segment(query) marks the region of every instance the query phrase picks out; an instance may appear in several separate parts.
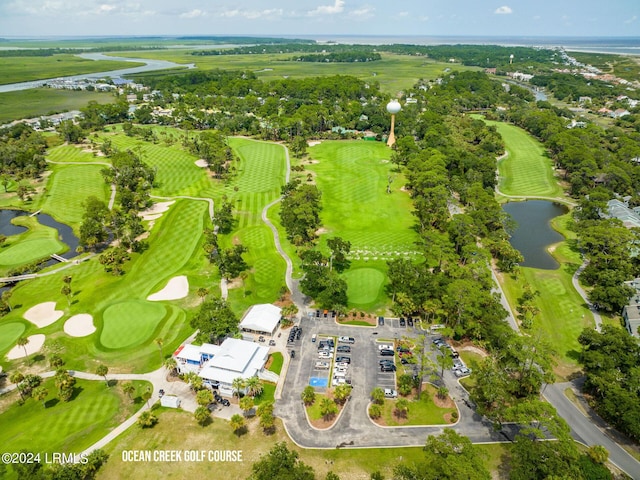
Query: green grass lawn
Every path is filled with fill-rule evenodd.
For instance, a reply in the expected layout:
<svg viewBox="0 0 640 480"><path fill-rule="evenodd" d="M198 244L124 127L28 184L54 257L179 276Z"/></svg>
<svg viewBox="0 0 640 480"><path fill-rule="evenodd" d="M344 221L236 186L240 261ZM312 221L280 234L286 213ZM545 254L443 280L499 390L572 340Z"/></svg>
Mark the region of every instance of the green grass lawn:
<svg viewBox="0 0 640 480"><path fill-rule="evenodd" d="M498 165L500 178L499 190L506 195L522 195L553 198L562 196L562 190L554 176L551 167L552 163L545 151L544 146L524 130L516 126L503 122L484 120L483 117L477 117L483 119L488 125L495 126L504 140L508 154L507 158L500 161Z"/></svg>
<svg viewBox="0 0 640 480"><path fill-rule="evenodd" d="M286 265L276 250L272 232L261 219L261 212L266 205L280 196L280 189L284 184L286 167L284 149L280 145L232 137L229 142L239 156L238 174L218 193L216 198L221 198L223 193L234 206L237 225L232 232L221 239L221 244L226 248L236 241L249 248L244 257L251 269L243 287L230 290L229 297L236 311L241 313L252 304L274 302L280 295L280 289L285 285L284 278Z"/></svg>
<svg viewBox="0 0 640 480"><path fill-rule="evenodd" d="M55 452L78 453L98 440L140 408L142 402L140 395L149 382L133 381L137 391L133 396L136 404L124 396L118 386L107 387L103 381L95 381L77 380L73 399L68 402L61 402L56 397L57 390L53 378L42 382L49 394L44 404L29 397L22 406L15 402L0 413L0 442L5 452L17 452L23 449L32 452ZM19 399L18 393L12 392L13 398Z"/></svg>
<svg viewBox="0 0 640 480"><path fill-rule="evenodd" d="M143 301L126 301L111 305L103 312L103 327L100 337L100 341L103 346L110 349L116 349L134 346L141 344L148 340L167 313L164 305L155 302Z"/></svg>
<svg viewBox="0 0 640 480"><path fill-rule="evenodd" d="M513 310L517 305L517 300L522 294L523 285L527 284L531 286L532 290L541 292L535 303L541 311L534 319L534 323L547 333L547 338L557 355L558 366L556 372L563 378L577 367L577 358L581 347L577 339L583 328L593 325L593 317L581 298L572 285L572 277L581 262L579 253L573 249L575 234L567 229L567 224L570 219L570 213L556 218L552 222L553 227L566 237L566 241L558 243L551 254L561 263L560 269L552 270L544 270L522 267L520 276L514 279L512 275L503 275L503 287Z"/></svg>
<svg viewBox="0 0 640 480"><path fill-rule="evenodd" d="M109 199L110 191L109 187L105 182L100 172L105 166L89 164L85 165L52 165L52 173L48 182L47 189L41 201L36 203L35 207L50 215L62 223L68 224L77 230L82 221L84 210L83 204L88 197L93 196L107 203Z"/></svg>
<svg viewBox="0 0 640 480"><path fill-rule="evenodd" d="M263 382L263 389L260 395L257 395L254 399L255 405L259 405L264 402L274 402L275 398L275 394L276 384L269 382Z"/></svg>
<svg viewBox="0 0 640 480"><path fill-rule="evenodd" d="M223 69L228 70L251 70L260 78L266 81L280 79L284 77L299 78L334 75L350 75L370 83L378 82L383 91L395 94L400 91L413 87L419 79L436 79L447 69L454 69L459 71L478 70L478 68L437 62L421 56L399 55L381 52L381 61L362 63L331 63L287 61L296 54L236 55L192 56L189 50L159 50L143 52L118 53L117 55L168 60L183 64L195 63L199 70Z"/></svg>
<svg viewBox="0 0 640 480"><path fill-rule="evenodd" d="M42 88L0 93L0 125L14 120L38 117L51 114L80 109L86 106L91 100L100 104L113 103L116 98L112 93L62 90Z"/></svg>
<svg viewBox="0 0 640 480"><path fill-rule="evenodd" d="M269 370L279 375L280 375L283 366L284 358L281 352L275 352L270 355L271 359L272 357L272 362L270 366L269 365Z"/></svg>
<svg viewBox="0 0 640 480"><path fill-rule="evenodd" d="M0 352L7 350L14 346L15 341L22 335L26 328L26 324L19 322L12 322L0 325Z"/></svg>
<svg viewBox="0 0 640 480"><path fill-rule="evenodd" d="M383 289L386 278L386 260L412 254L417 236L412 228L414 221L409 194L400 190L404 183L402 176L392 171L392 166L389 162L391 151L385 144L377 142L349 141L326 141L309 149L309 156L316 162L306 167L315 174L316 182L322 193L322 205L321 220L326 232L320 238L320 248L326 250L326 239L337 235L351 243L352 266L344 275L348 285L349 306L370 311L383 307L387 299ZM391 194L385 193L389 176L393 177Z"/></svg>
<svg viewBox="0 0 640 480"><path fill-rule="evenodd" d="M327 398L327 396L321 393L316 392L315 399L314 403L310 405L305 405L306 412L310 420L314 421L323 419L323 416L321 414L321 410L320 406L322 398Z"/></svg>
<svg viewBox="0 0 640 480"><path fill-rule="evenodd" d="M0 84L6 84L44 79L52 79L57 77L130 68L142 65L137 63L118 61L100 60L96 61L82 58L71 54L58 54L47 57L43 56L5 57L0 58L0 69L3 73L0 79Z"/></svg>
<svg viewBox="0 0 640 480"><path fill-rule="evenodd" d="M16 235L9 236L5 242L0 246L0 275L17 266L48 257L54 253L62 253L67 249L65 245L58 240L58 234L56 229L40 224L35 217L25 216L14 217L13 223L27 228L27 231Z"/></svg>
<svg viewBox="0 0 640 480"><path fill-rule="evenodd" d="M394 412L396 400L385 399L381 418L386 426L426 425L446 425L451 424L445 420L445 415L458 411L455 407L449 408L444 408L436 406L433 399L437 391L432 385L425 385L422 392L420 400L416 400L412 398L408 398L409 402L409 409L406 418L398 418Z"/></svg>

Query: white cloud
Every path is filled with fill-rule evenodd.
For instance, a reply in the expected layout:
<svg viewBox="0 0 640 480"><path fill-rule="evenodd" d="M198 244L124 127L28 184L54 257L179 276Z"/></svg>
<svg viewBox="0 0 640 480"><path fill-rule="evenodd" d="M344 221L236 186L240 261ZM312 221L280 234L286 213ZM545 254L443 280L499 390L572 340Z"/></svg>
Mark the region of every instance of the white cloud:
<svg viewBox="0 0 640 480"><path fill-rule="evenodd" d="M315 9L308 12L307 14L310 16L327 15L331 15L343 12L344 11L345 1L343 0L335 0L333 5L324 5L320 6Z"/></svg>
<svg viewBox="0 0 640 480"><path fill-rule="evenodd" d="M513 12L513 10L508 6L501 6L494 11L495 14L512 14Z"/></svg>
<svg viewBox="0 0 640 480"><path fill-rule="evenodd" d="M372 17L374 16L375 9L376 8L367 6L368 7L363 7L359 9L353 10L350 13L351 16L356 18L360 20L373 18Z"/></svg>
<svg viewBox="0 0 640 480"><path fill-rule="evenodd" d="M194 9L188 12L185 12L179 15L180 18L184 18L189 19L205 16L207 15L207 13L199 9Z"/></svg>
<svg viewBox="0 0 640 480"><path fill-rule="evenodd" d="M397 14L398 17L405 17L409 16L409 12L405 11L402 11Z"/></svg>
<svg viewBox="0 0 640 480"><path fill-rule="evenodd" d="M108 13L116 9L115 5L103 4L98 7L98 13Z"/></svg>
<svg viewBox="0 0 640 480"><path fill-rule="evenodd" d="M424 22L425 22L429 20L429 17L425 15L426 16L421 16L419 17L419 21Z"/></svg>
<svg viewBox="0 0 640 480"><path fill-rule="evenodd" d="M218 16L228 18L243 18L252 20L260 18L273 18L282 17L284 13L282 9L267 9L259 11L260 10L242 10L237 9L233 10L226 10L218 14Z"/></svg>
<svg viewBox="0 0 640 480"><path fill-rule="evenodd" d="M625 24L629 24L634 23L637 19L638 17L635 15L630 18L624 21Z"/></svg>

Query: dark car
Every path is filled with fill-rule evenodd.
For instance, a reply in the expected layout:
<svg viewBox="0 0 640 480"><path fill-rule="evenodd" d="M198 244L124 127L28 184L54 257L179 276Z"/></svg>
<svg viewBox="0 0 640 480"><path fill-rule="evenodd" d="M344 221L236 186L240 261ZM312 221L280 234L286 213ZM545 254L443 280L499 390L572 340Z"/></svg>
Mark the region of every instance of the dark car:
<svg viewBox="0 0 640 480"><path fill-rule="evenodd" d="M383 372L392 372L396 370L396 366L392 364L383 364L385 365L381 365L380 370Z"/></svg>
<svg viewBox="0 0 640 480"><path fill-rule="evenodd" d="M383 359L379 360L379 365L391 364L392 366L394 363L394 361L390 359Z"/></svg>
<svg viewBox="0 0 640 480"><path fill-rule="evenodd" d="M384 321L385 323L384 317L380 316L379 318L378 316L378 325L380 326L384 326Z"/></svg>
<svg viewBox="0 0 640 480"><path fill-rule="evenodd" d="M407 321L407 323L409 327L413 327L414 323L414 320L412 318L408 318Z"/></svg>
<svg viewBox="0 0 640 480"><path fill-rule="evenodd" d="M223 399L219 394L215 393L214 396L214 400L219 403L222 403Z"/></svg>
<svg viewBox="0 0 640 480"><path fill-rule="evenodd" d="M216 402L212 402L208 404L207 407L210 412L212 412L217 409L217 404Z"/></svg>
<svg viewBox="0 0 640 480"><path fill-rule="evenodd" d="M351 350L350 346L346 345L341 345L337 347L337 352L346 353L350 353L351 351Z"/></svg>
<svg viewBox="0 0 640 480"><path fill-rule="evenodd" d="M402 327L406 326L406 322L404 318L400 318L399 323L401 327Z"/></svg>
<svg viewBox="0 0 640 480"><path fill-rule="evenodd" d="M222 405L226 407L230 406L230 401L227 399L222 399L221 404L222 402Z"/></svg>
<svg viewBox="0 0 640 480"><path fill-rule="evenodd" d="M291 358L295 358L295 350L291 350L290 355Z"/></svg>
<svg viewBox="0 0 640 480"><path fill-rule="evenodd" d="M394 356L394 351L389 349L383 349L379 352L381 356Z"/></svg>
<svg viewBox="0 0 640 480"><path fill-rule="evenodd" d="M342 356L341 357L337 357L336 360L337 363L346 363L350 364L351 362L351 361L350 357Z"/></svg>

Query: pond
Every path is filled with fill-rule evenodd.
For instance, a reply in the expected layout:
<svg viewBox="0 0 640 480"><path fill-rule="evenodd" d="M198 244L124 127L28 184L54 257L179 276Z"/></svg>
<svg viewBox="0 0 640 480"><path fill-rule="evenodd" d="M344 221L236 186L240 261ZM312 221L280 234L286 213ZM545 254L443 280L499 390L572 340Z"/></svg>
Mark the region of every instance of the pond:
<svg viewBox="0 0 640 480"><path fill-rule="evenodd" d="M67 225L57 222L54 218L49 215L40 213L35 216L40 224L56 229L58 233L60 241L66 244L69 248L66 252L60 255L66 259L70 259L78 255L76 249L79 244L79 240L73 232L72 228ZM26 211L9 209L0 209L0 234L7 236L19 234L27 230L26 227L18 226L11 223L12 219L21 216L31 215L31 213Z"/></svg>
<svg viewBox="0 0 640 480"><path fill-rule="evenodd" d="M567 213L568 209L563 205L549 201L541 200L531 200L522 202L511 202L504 205L503 210L512 216L517 223L517 227L510 240L511 245L523 255L524 260L520 265L527 267L550 270L556 269L560 266L547 250L548 246L561 241L565 238L551 227L550 222L553 218Z"/></svg>

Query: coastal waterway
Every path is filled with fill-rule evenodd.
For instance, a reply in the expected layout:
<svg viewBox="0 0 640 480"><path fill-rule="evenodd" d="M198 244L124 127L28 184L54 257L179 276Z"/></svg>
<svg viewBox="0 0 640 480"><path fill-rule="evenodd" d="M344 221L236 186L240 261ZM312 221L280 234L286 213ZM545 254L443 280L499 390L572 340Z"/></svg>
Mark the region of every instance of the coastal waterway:
<svg viewBox="0 0 640 480"><path fill-rule="evenodd" d="M91 60L116 61L136 63L141 63L144 65L139 65L134 67L109 71L82 74L63 77L56 77L55 80L73 80L111 78L118 78L127 75L146 72L176 68L195 68L195 64L178 64L170 61L138 58L121 57L106 55L102 53L83 53L78 55L79 57ZM0 85L0 93L38 88L43 86L53 78L45 78L40 80Z"/></svg>

